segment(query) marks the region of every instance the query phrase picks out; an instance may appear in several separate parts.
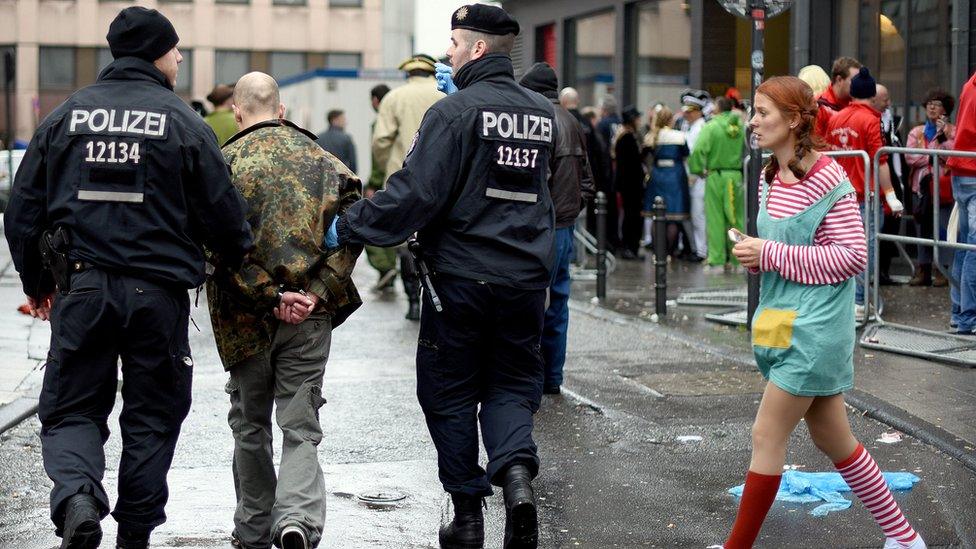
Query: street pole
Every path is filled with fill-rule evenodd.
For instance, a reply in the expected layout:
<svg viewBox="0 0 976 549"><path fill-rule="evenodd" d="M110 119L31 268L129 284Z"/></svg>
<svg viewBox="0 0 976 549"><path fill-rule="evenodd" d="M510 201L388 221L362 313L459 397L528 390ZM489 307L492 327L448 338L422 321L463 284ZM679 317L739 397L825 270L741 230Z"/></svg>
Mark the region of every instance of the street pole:
<svg viewBox="0 0 976 549"><path fill-rule="evenodd" d="M5 114L6 130L5 141L8 152L7 159L8 164L7 168L7 172L9 180L9 187L12 191L13 185L13 155L12 155L14 136L12 112L12 90L15 72L13 52L8 51L4 53L4 70L3 74L4 78ZM5 210L5 205L6 199L0 196L0 211Z"/></svg>
<svg viewBox="0 0 976 549"><path fill-rule="evenodd" d="M604 192L601 191L596 194L595 205L595 211L597 230L597 251L596 258L597 280L597 287L596 291L597 297L601 302L606 299L607 257L606 259L607 233L606 221L607 213L607 198Z"/></svg>
<svg viewBox="0 0 976 549"><path fill-rule="evenodd" d="M762 0L751 0L749 6L750 16L752 23L752 42L751 69L752 79L751 102L753 113L755 108L756 90L763 81L764 65L764 32L766 16L766 2ZM759 185L763 163L762 158L762 152L749 130L750 161L746 191L746 210L747 234L754 237L758 235L756 222L759 210ZM751 330L752 320L759 303L760 280L758 274L748 273L748 291L747 328Z"/></svg>
<svg viewBox="0 0 976 549"><path fill-rule="evenodd" d="M662 196L655 196L653 210L653 242L655 261L655 311L659 319L663 321L667 313L667 250L668 244L667 235L666 206Z"/></svg>

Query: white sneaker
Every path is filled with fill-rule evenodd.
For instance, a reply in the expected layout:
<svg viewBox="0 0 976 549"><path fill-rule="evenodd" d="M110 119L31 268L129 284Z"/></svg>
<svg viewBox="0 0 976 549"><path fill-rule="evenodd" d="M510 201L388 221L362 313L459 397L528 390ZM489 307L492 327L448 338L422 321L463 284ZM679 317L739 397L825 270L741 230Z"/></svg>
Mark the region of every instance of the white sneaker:
<svg viewBox="0 0 976 549"><path fill-rule="evenodd" d="M296 525L289 525L284 528L280 535L280 547L283 549L309 549L310 547L305 531L300 527Z"/></svg>
<svg viewBox="0 0 976 549"><path fill-rule="evenodd" d="M883 549L926 549L927 547L921 535L917 535L915 539L912 543L907 545L894 538L887 538Z"/></svg>
<svg viewBox="0 0 976 549"><path fill-rule="evenodd" d="M711 545L707 547L705 548L707 549L724 549L724 546L720 545Z"/></svg>

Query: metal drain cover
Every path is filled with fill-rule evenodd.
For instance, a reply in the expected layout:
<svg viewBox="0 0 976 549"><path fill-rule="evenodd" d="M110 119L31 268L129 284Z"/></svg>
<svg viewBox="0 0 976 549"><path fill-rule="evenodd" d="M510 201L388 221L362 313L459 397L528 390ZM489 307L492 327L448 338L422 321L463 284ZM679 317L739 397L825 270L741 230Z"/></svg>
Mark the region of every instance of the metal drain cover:
<svg viewBox="0 0 976 549"><path fill-rule="evenodd" d="M376 491L374 492L368 492L357 495L357 499L363 503L377 505L386 505L395 504L407 498L406 494L394 491Z"/></svg>

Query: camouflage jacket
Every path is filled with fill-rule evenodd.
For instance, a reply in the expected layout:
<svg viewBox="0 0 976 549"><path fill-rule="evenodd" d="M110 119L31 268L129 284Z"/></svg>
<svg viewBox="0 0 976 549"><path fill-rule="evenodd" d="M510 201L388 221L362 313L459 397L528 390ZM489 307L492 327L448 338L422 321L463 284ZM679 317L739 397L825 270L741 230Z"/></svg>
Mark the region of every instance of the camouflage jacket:
<svg viewBox="0 0 976 549"><path fill-rule="evenodd" d="M344 247L327 254L322 246L325 233L336 215L361 197L361 182L340 161L316 144L314 135L285 120L270 120L247 128L230 139L222 149L232 173L232 181L248 204L247 218L254 232L254 247L243 267L235 272L219 268L207 283L207 293L216 342L225 369L269 348L278 323L272 311L279 301L279 290L307 290L321 297L317 311L330 314L333 328L342 323L362 302L350 276L362 247Z"/></svg>

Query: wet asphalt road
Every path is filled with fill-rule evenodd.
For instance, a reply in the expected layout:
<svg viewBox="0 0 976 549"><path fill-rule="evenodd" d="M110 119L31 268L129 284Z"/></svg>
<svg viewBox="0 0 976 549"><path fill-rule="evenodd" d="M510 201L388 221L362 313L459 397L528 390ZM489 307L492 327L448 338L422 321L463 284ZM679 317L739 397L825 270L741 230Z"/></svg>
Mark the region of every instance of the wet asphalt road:
<svg viewBox="0 0 976 549"><path fill-rule="evenodd" d="M737 502L725 491L743 480L749 456L749 430L763 383L753 368L668 337L646 323L600 320L577 307L572 316L566 386L563 396L547 397L537 418L537 438L544 465L536 485L540 501L541 547L701 547L722 541L734 517ZM436 548L436 533L448 503L437 482L436 459L415 394L414 356L417 327L401 318L406 306L401 294L378 299L363 291L368 303L335 333L323 391L328 403L321 409L325 435L320 452L328 489L328 515L323 548ZM223 390L226 377L217 360L205 308L193 313L203 331L190 333L195 358L194 405L186 422L170 477L169 521L154 533L153 547L228 547L234 499L230 470L232 439L226 423L227 397ZM976 547L976 474L938 452L910 438L888 446L874 441L891 428L866 418L852 417L856 433L886 471L912 470L923 479L912 491L895 496L931 547ZM58 545L47 516L48 481L41 466L36 418L2 435L0 448L0 547L47 548ZM808 514L815 504L775 504L757 547L881 547L883 539L867 513L859 505L819 518ZM787 462L808 471L831 470L829 461L817 452L800 426L791 445ZM502 511L500 493L488 501L488 547L501 547ZM116 428L107 446L106 489L114 494L120 444ZM404 498L390 505L367 504L361 498L378 495ZM373 281L374 274L363 264L356 275L362 289ZM106 548L114 538L114 520L105 520ZM680 435L701 435L702 442L677 443Z"/></svg>

